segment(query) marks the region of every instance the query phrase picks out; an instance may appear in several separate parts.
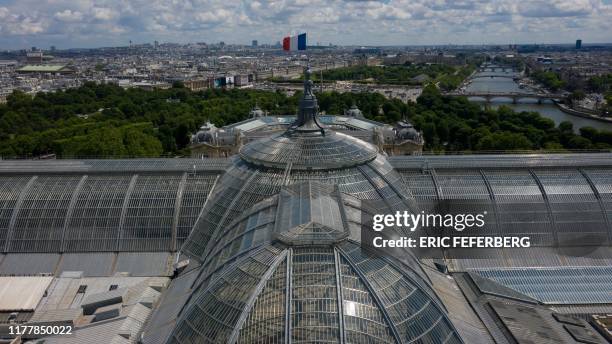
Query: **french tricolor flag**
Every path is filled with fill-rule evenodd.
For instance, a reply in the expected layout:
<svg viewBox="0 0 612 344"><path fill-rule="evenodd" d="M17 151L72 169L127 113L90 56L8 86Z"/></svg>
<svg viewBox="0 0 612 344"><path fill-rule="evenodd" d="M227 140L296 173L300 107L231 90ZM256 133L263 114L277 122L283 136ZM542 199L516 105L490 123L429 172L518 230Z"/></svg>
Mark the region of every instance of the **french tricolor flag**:
<svg viewBox="0 0 612 344"><path fill-rule="evenodd" d="M283 50L288 51L306 50L306 33L304 33L294 36L288 36L283 38Z"/></svg>

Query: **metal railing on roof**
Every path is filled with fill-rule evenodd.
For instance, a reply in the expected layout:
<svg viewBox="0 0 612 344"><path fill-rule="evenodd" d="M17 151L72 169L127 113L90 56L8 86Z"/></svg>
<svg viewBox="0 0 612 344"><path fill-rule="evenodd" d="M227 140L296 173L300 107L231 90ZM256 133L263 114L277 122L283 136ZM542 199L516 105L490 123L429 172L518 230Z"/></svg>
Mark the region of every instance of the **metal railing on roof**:
<svg viewBox="0 0 612 344"><path fill-rule="evenodd" d="M39 160L0 160L0 173L88 173L119 172L193 172L194 170L200 172L223 172L229 164L229 159L223 158L193 159L163 158L141 158L137 159L87 159L83 160L67 159Z"/></svg>
<svg viewBox="0 0 612 344"><path fill-rule="evenodd" d="M387 158L393 167L400 170L405 169L417 169L421 170L425 166L430 169L449 169L472 168L526 168L549 167L593 167L612 166L612 153L587 153L545 154L534 152L529 153L517 154L493 154L471 155L429 155L395 156Z"/></svg>

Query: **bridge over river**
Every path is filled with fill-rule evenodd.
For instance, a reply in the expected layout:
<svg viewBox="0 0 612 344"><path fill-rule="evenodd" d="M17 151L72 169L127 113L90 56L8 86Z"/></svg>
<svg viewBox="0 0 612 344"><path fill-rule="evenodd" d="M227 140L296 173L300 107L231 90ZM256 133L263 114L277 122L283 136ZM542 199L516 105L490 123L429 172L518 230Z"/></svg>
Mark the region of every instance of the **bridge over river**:
<svg viewBox="0 0 612 344"><path fill-rule="evenodd" d="M470 81L471 79L486 78L504 78L517 80L520 79L520 74L504 74L484 73L479 73L473 75L469 77Z"/></svg>
<svg viewBox="0 0 612 344"><path fill-rule="evenodd" d="M512 81L518 82L523 76L524 71L517 71L514 67L510 66L497 65L491 64L484 64L476 70L469 76L459 85L459 89L464 89L468 87L471 83L475 81L479 81L483 79L506 79Z"/></svg>
<svg viewBox="0 0 612 344"><path fill-rule="evenodd" d="M517 67L510 65L509 65L485 63L478 68L478 72L480 73L485 72L515 72Z"/></svg>
<svg viewBox="0 0 612 344"><path fill-rule="evenodd" d="M578 133L580 128L588 126L601 130L612 131L612 123L603 122L595 119L577 116L563 112L556 104L552 104L549 100L556 101L564 99L566 95L555 92L547 92L537 87L537 83L527 79L519 81L503 77L503 75L516 76L520 71L504 72L506 73L484 71L476 72L470 76L475 78L467 80L455 90L447 94L451 96L467 97L475 102L486 102L492 108L497 108L502 103L518 112L526 111L539 113L543 116L552 119L557 125L565 121L573 122L574 130ZM497 74L494 78L488 77L481 78L477 76ZM482 67L492 68L491 63Z"/></svg>
<svg viewBox="0 0 612 344"><path fill-rule="evenodd" d="M486 102L490 102L494 99L498 98L502 98L511 99L514 105L523 99L536 99L540 105L543 100L551 100L557 102L564 98L562 95L554 94L543 93L521 92L489 92L465 91L463 92L451 92L445 93L445 95L452 96L470 97L479 98L483 98Z"/></svg>

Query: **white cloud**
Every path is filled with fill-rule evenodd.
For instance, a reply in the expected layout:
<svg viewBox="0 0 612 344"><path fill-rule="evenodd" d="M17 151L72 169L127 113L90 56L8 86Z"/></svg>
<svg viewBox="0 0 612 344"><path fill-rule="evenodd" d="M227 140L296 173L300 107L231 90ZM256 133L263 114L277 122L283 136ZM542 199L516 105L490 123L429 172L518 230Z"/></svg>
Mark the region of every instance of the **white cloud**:
<svg viewBox="0 0 612 344"><path fill-rule="evenodd" d="M0 6L0 47L17 47L42 44L64 46L123 44L129 40L142 41L220 41L246 43L255 38L262 42L275 42L288 33L307 31L311 42L318 41L351 44L408 44L557 42L579 36L586 41L608 41L612 6L600 0L534 0L519 2L512 0L391 0L377 1L347 0L100 0L55 0L44 2L37 0L16 0Z"/></svg>
<svg viewBox="0 0 612 344"><path fill-rule="evenodd" d="M564 17L585 16L591 14L595 5L588 0L562 0L544 1L536 0L538 1L521 2L518 8L520 14L526 17Z"/></svg>
<svg viewBox="0 0 612 344"><path fill-rule="evenodd" d="M56 12L54 16L57 19L64 22L78 22L82 20L83 19L83 15L81 12L77 11L73 11L69 9L60 12Z"/></svg>
<svg viewBox="0 0 612 344"><path fill-rule="evenodd" d="M199 22L206 24L212 24L221 23L226 21L231 20L231 18L236 16L236 14L231 12L224 9L215 9L217 10L201 12L196 14L195 17Z"/></svg>
<svg viewBox="0 0 612 344"><path fill-rule="evenodd" d="M8 16L9 12L8 8L4 7L0 7L0 18L4 18Z"/></svg>
<svg viewBox="0 0 612 344"><path fill-rule="evenodd" d="M93 7L92 12L93 18L103 21L109 21L116 18L117 14L113 9L101 7Z"/></svg>

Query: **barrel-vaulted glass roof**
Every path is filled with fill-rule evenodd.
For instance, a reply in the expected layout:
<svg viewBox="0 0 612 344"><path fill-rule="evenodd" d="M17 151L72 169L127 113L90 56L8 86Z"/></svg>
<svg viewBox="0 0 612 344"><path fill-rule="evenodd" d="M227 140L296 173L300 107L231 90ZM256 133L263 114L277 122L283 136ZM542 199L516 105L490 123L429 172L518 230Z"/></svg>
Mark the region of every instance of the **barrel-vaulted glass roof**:
<svg viewBox="0 0 612 344"><path fill-rule="evenodd" d="M546 267L525 269L515 268L474 270L473 272L520 292L546 304L612 304L612 266L583 266L581 267Z"/></svg>
<svg viewBox="0 0 612 344"><path fill-rule="evenodd" d="M175 251L179 249L197 221L216 180L228 169L224 180L233 176L243 183L241 176L249 167L243 162L234 167L226 160L212 159L209 166L207 160L185 159L156 159L149 161L120 160L14 161L0 161L0 252L73 252L108 251ZM292 171L288 174L271 169L261 169L251 181L268 180L269 184L258 182L252 190L264 198L274 193L282 184L313 180L339 185L342 192L355 195L361 199L375 199L394 192L412 194L420 209L431 209L440 200L451 199L458 200L473 199L490 202L484 206L492 215L490 233L529 233L538 245L567 244L567 233L585 233L581 243L609 245L612 241L612 154L560 154L551 156L531 155L470 156L410 156L390 158L388 163L378 158L360 167L328 171ZM237 213L242 209L235 205ZM389 173L394 168L398 173Z"/></svg>
<svg viewBox="0 0 612 344"><path fill-rule="evenodd" d="M465 200L476 199L483 200L483 209L491 213L493 221L487 224L486 232L506 235L529 236L534 246L595 246L612 245L612 157L609 153L592 157L593 168L587 161L577 158L583 165L562 166L558 160L554 166L524 166L529 157L514 157L516 167L499 167L492 161L470 166L452 167L453 158L441 159L436 158L432 164L426 157L414 158L410 161L411 167L398 170L403 180L422 208L430 207L443 200ZM573 156L565 156L567 164L573 160ZM415 168L418 161L423 168ZM534 156L532 160L537 161L540 157ZM507 157L501 157L502 161L510 159ZM602 166L606 161L609 167Z"/></svg>
<svg viewBox="0 0 612 344"><path fill-rule="evenodd" d="M29 171L26 167L18 174L12 173L4 174L0 172L0 252L60 252L139 251L176 251L187 237L218 177L221 172L207 171L193 172L188 169L182 172L159 170L152 172L134 173L125 167L111 173L107 169L89 170L85 173L51 172L46 171L42 162L42 169ZM12 162L0 162L8 170L9 165L20 166Z"/></svg>

